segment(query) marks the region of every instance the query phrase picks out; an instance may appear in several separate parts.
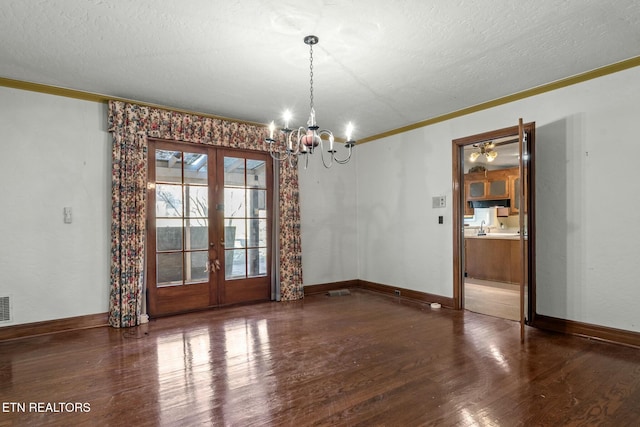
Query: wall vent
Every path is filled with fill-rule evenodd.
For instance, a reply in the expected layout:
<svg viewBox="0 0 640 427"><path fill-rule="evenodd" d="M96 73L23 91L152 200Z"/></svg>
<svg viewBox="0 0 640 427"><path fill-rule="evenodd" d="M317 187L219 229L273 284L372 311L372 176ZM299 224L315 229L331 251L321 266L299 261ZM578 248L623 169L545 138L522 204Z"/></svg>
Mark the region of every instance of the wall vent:
<svg viewBox="0 0 640 427"><path fill-rule="evenodd" d="M11 321L11 310L10 297L6 296L2 297L0 297L0 323L5 322L7 322Z"/></svg>

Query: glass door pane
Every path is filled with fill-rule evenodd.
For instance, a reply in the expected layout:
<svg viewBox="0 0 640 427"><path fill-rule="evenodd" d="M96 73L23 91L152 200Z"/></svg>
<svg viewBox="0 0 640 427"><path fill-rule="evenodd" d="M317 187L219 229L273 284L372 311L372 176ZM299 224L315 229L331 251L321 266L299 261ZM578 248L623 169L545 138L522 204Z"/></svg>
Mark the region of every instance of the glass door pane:
<svg viewBox="0 0 640 427"><path fill-rule="evenodd" d="M168 150L156 149L154 154L155 160L155 210L156 238L155 247L156 287L177 286L207 282L210 274L205 271L208 258L208 238L209 234L208 205L208 187L207 154Z"/></svg>
<svg viewBox="0 0 640 427"><path fill-rule="evenodd" d="M267 275L268 231L267 214L267 185L266 162L261 160L224 156L224 220L225 280L243 279L254 277L262 277Z"/></svg>

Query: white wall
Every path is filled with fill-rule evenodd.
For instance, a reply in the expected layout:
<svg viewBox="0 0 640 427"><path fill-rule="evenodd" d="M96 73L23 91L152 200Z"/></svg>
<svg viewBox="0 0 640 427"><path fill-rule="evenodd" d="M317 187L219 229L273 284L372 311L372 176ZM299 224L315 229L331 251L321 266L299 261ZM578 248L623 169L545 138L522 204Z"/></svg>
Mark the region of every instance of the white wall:
<svg viewBox="0 0 640 427"><path fill-rule="evenodd" d="M355 279L358 278L356 195L355 175L356 169L356 162L354 158L345 165L334 164L329 170L324 167L320 158L320 154L317 150L310 158L307 170L301 163L299 167L300 203L302 227L301 232L302 246L303 280L304 285L322 284ZM339 151L338 158L344 158L346 151Z"/></svg>
<svg viewBox="0 0 640 427"><path fill-rule="evenodd" d="M515 125L519 117L536 122L537 250L537 312L545 315L633 331L640 331L637 303L640 299L637 270L640 236L637 159L640 138L637 124L640 117L640 66L622 72L358 146L357 167L359 278L445 296L452 296L452 255L451 200L452 188L451 143L453 139ZM446 195L448 204L445 210L431 208L431 196ZM437 216L445 212L445 225L437 225Z"/></svg>
<svg viewBox="0 0 640 427"><path fill-rule="evenodd" d="M551 316L640 332L640 318L635 304L640 298L636 269L640 237L638 183L635 168L639 137L636 124L640 115L640 67L391 137L357 146L354 160L326 171L315 156L300 174L304 285L320 284L357 278L452 297L451 140L516 124L518 117L537 122L537 241L538 313ZM106 131L106 107L100 104L0 87L0 143L3 149L0 197L0 296L12 296L15 324L105 312L108 308L110 225L110 137ZM431 197L446 195L446 209L432 209ZM71 205L75 219L72 224L63 224L62 210ZM444 225L437 224L437 216L444 215Z"/></svg>
<svg viewBox="0 0 640 427"><path fill-rule="evenodd" d="M108 312L110 233L110 165L111 139L106 130L106 105L0 87L0 145L2 149L2 164L0 174L0 296L11 296L14 320L2 326ZM63 207L72 207L72 224L63 223Z"/></svg>
<svg viewBox="0 0 640 427"><path fill-rule="evenodd" d="M451 207L452 184L450 137L444 126L422 128L416 131L397 135L358 146L357 168L358 220L358 244L360 260L359 279L446 296L452 296L452 242ZM446 196L448 208L432 208L433 196ZM444 215L444 224L438 224L439 215Z"/></svg>

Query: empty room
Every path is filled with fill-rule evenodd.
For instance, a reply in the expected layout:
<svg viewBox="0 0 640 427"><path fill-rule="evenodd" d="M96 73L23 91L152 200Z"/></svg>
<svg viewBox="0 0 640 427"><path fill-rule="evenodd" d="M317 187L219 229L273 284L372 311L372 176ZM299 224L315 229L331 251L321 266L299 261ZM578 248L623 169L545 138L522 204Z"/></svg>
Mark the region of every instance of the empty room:
<svg viewBox="0 0 640 427"><path fill-rule="evenodd" d="M637 163L640 86L640 5L635 1L443 2L286 1L208 2L70 0L51 2L9 0L0 4L0 143L3 149L0 230L0 425L424 426L640 425L640 289L636 268L640 235Z"/></svg>

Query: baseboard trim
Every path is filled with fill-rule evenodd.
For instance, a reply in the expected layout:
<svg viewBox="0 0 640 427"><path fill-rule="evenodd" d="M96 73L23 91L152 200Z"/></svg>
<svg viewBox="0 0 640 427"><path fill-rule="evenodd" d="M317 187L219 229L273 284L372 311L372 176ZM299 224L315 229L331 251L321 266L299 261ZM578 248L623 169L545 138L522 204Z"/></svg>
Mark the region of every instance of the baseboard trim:
<svg viewBox="0 0 640 427"><path fill-rule="evenodd" d="M16 325L10 326L0 327L0 341L4 341L29 337L70 331L75 330L107 326L108 324L108 313L100 313L96 314L88 315L67 318Z"/></svg>
<svg viewBox="0 0 640 427"><path fill-rule="evenodd" d="M640 348L640 333L542 315L536 314L534 320L530 326L540 329L567 334L581 336ZM0 341L5 341L29 337L83 329L108 326L108 312L89 315L10 326L0 327ZM331 290L350 288L359 288L392 296L396 296L395 290L400 290L400 298L426 303L438 302L444 307L453 308L454 303L452 298L361 280L360 279L305 286L304 294L309 295L325 293Z"/></svg>
<svg viewBox="0 0 640 427"><path fill-rule="evenodd" d="M400 291L400 298L404 298L409 300L416 301L423 303L439 303L442 307L453 308L454 304L453 298L446 297L414 290L407 289L395 286L386 285L362 280L359 280L360 288L397 297L396 291Z"/></svg>
<svg viewBox="0 0 640 427"><path fill-rule="evenodd" d="M550 331L596 339L608 342L635 347L640 347L640 333L597 325L585 323L548 316L537 314L534 321L531 326L541 329Z"/></svg>
<svg viewBox="0 0 640 427"><path fill-rule="evenodd" d="M321 284L304 286L304 295L310 295L323 293L327 293L328 291L349 288L360 288L359 280L355 279L351 280L336 282Z"/></svg>
<svg viewBox="0 0 640 427"><path fill-rule="evenodd" d="M349 288L358 288L393 296L397 296L396 290L400 291L400 298L425 303L440 303L443 307L454 308L454 303L453 298L446 297L403 288L395 286L386 285L358 279L323 284L304 286L304 295L311 295L315 294L326 293L331 290L335 290Z"/></svg>

